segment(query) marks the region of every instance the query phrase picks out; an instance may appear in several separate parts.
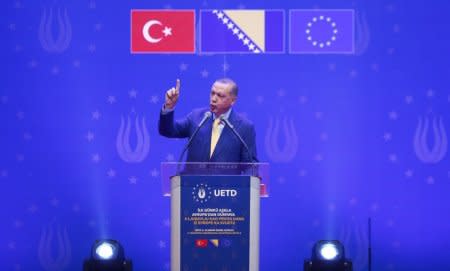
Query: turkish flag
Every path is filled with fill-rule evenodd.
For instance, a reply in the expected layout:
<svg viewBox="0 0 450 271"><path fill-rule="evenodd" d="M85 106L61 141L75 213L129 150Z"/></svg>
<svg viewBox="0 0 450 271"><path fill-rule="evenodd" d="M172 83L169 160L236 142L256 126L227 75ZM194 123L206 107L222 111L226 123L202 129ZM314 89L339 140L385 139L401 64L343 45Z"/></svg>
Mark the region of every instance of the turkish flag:
<svg viewBox="0 0 450 271"><path fill-rule="evenodd" d="M195 241L195 246L199 248L203 248L207 247L208 243L208 240L204 239L198 239L196 240Z"/></svg>
<svg viewBox="0 0 450 271"><path fill-rule="evenodd" d="M131 53L195 53L194 41L195 41L195 10L131 10Z"/></svg>

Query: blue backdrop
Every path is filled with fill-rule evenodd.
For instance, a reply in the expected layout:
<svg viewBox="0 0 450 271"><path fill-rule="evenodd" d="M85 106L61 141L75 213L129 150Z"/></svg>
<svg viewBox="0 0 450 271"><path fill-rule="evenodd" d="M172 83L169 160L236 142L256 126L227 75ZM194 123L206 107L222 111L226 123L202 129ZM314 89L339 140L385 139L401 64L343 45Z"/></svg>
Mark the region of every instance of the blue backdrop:
<svg viewBox="0 0 450 271"><path fill-rule="evenodd" d="M124 244L126 255L133 259L136 270L168 270L170 245L169 199L161 195L160 162L176 160L185 141L162 138L157 131L157 122L165 91L174 85L177 77L181 79L181 96L175 113L181 117L193 108L207 105L210 87L216 78L229 76L241 86L236 110L246 113L256 126L259 159L271 163L270 197L261 202L261 270L301 270L304 258L310 257L312 245L317 239L332 238L342 240L357 271L367 270L367 217L373 217L373 270L449 270L450 230L450 172L447 136L450 127L449 40L448 4L443 2L394 0L366 1L255 1L118 1L8 0L1 3L0 29L2 36L0 55L3 63L0 84L0 120L3 124L0 136L0 265L2 270L81 270L82 260L88 256L92 242L99 237L113 237ZM317 8L354 9L356 22L355 55L296 55L287 53L272 55L130 55L130 10L134 9L174 9L257 8L289 10ZM130 158L123 154L128 142L133 151L139 144L140 154ZM50 21L53 43L49 42L47 25ZM138 144L137 135L143 140Z"/></svg>

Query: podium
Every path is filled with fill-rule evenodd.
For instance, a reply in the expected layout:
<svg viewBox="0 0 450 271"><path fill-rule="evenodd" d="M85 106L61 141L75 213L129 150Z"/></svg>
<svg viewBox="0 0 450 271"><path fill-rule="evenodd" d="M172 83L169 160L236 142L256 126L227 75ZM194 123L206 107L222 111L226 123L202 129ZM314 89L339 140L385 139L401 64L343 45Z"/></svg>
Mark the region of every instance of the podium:
<svg viewBox="0 0 450 271"><path fill-rule="evenodd" d="M255 271L259 270L259 232L260 210L260 197L268 197L269 164L265 163L161 163L161 175L163 182L163 195L171 197L171 271L192 271L243 270Z"/></svg>

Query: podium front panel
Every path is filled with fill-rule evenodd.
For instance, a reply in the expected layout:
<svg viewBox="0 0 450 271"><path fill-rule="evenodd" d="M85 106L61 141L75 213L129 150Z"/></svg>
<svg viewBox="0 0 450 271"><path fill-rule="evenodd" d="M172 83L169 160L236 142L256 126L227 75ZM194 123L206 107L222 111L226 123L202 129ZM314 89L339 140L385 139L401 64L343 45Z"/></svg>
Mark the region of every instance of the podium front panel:
<svg viewBox="0 0 450 271"><path fill-rule="evenodd" d="M239 176L186 175L172 177L171 218L171 271L204 270L247 270L256 271L259 267L259 214L260 186L258 178L247 176Z"/></svg>

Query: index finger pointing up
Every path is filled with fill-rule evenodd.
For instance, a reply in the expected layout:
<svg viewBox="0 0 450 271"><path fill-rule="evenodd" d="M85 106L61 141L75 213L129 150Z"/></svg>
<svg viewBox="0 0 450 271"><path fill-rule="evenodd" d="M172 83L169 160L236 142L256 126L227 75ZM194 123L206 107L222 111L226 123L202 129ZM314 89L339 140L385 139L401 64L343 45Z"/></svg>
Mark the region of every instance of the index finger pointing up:
<svg viewBox="0 0 450 271"><path fill-rule="evenodd" d="M178 94L180 87L180 81L178 78L176 81L176 85L175 89Z"/></svg>

